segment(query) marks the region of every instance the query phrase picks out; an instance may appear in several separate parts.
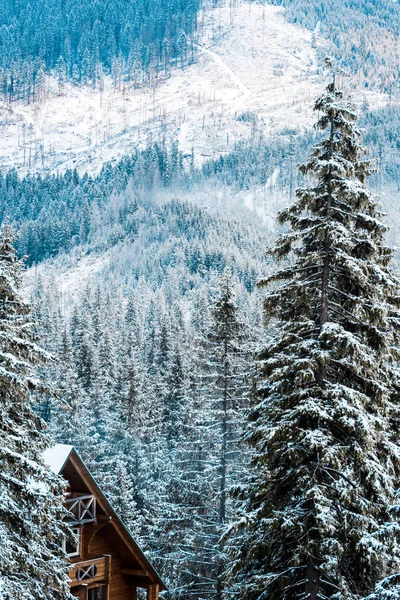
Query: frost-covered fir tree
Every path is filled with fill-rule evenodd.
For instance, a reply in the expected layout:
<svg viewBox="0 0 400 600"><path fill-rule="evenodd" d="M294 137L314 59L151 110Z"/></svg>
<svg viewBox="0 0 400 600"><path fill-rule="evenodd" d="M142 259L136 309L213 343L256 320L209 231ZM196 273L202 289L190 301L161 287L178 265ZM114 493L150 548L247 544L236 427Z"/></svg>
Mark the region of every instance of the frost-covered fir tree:
<svg viewBox="0 0 400 600"><path fill-rule="evenodd" d="M220 538L225 524L231 519L228 491L233 481L237 480L243 456L240 450L239 433L248 390L248 382L246 376L246 361L249 352L246 347L245 328L239 316L239 308L236 303L234 287L230 271L226 270L221 279L219 294L212 309L212 326L207 336L206 371L207 391L204 398L210 412L206 424L212 434L210 460L214 466L216 477L214 483L217 502L215 507L218 524L215 531L218 537L218 552L214 558L216 565L216 599L221 600L223 589L223 571L225 556L223 545Z"/></svg>
<svg viewBox="0 0 400 600"><path fill-rule="evenodd" d="M297 190L295 203L281 212L278 223L289 226L289 231L281 235L274 250L275 257L283 261L283 267L261 284L270 288L264 304L267 318L276 319L277 331L260 356L256 385L257 405L252 409L247 437L252 453L250 474L237 493L240 506L239 515L227 538L232 561L227 571L229 596L248 600L335 599L392 599L400 597L399 526L395 508L399 479L400 446L393 432L397 409L395 401L397 380L399 315L399 283L389 265L392 254L383 241L386 229L375 199L364 183L371 172L356 125L357 115L352 102L335 86L335 77L314 106L319 115L317 128L327 134L315 147L301 172L309 177L310 185Z"/></svg>
<svg viewBox="0 0 400 600"><path fill-rule="evenodd" d="M223 568L225 560L224 549L220 539L225 526L231 519L231 504L227 491L237 479L244 463L244 453L240 443L243 410L248 398L247 364L248 346L247 334L235 297L235 285L228 269L218 280L218 291L205 322L207 329L197 342L198 346L192 369L192 389L185 404L183 434L176 460L181 469L181 479L179 492L181 523L181 554L181 583L187 593L193 598L221 598L223 589Z"/></svg>
<svg viewBox="0 0 400 600"><path fill-rule="evenodd" d="M35 329L28 306L21 297L22 264L16 256L13 244L16 238L7 223L0 233L0 561L0 600L65 600L70 598L66 566L66 558L61 549L65 527L62 523L63 511L62 505L63 487L61 480L44 465L42 457L47 441L43 431L44 424L34 413L31 406L32 395L41 387L35 376L35 365L39 364L44 355L35 343Z"/></svg>

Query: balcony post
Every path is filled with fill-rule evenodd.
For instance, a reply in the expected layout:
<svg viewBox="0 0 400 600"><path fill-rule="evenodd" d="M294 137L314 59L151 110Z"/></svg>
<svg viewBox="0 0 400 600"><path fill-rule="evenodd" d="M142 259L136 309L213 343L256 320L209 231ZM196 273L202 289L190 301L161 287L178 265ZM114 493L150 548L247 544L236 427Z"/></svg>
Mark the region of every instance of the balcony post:
<svg viewBox="0 0 400 600"><path fill-rule="evenodd" d="M110 591L111 575L111 555L104 555L105 561L105 573L107 584L106 600L109 600Z"/></svg>
<svg viewBox="0 0 400 600"><path fill-rule="evenodd" d="M159 585L157 584L151 584L147 589L147 600L158 600L159 589Z"/></svg>

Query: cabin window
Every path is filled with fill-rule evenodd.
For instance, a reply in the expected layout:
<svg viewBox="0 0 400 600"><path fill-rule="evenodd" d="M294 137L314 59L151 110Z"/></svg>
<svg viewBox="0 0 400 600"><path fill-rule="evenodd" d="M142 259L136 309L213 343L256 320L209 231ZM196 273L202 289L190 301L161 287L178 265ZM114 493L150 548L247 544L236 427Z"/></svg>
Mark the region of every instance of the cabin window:
<svg viewBox="0 0 400 600"><path fill-rule="evenodd" d="M72 532L76 539L63 539L63 549L69 557L78 556L80 555L80 528L72 528Z"/></svg>
<svg viewBox="0 0 400 600"><path fill-rule="evenodd" d="M107 586L99 586L101 587L92 588L88 590L88 600L106 600L107 595L106 597Z"/></svg>

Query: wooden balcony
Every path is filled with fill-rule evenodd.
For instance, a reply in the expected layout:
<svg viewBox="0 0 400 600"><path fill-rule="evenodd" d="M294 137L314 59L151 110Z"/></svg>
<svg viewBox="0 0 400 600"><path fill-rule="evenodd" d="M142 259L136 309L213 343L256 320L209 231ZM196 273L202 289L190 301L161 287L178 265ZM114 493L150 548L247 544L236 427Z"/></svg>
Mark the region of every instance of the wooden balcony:
<svg viewBox="0 0 400 600"><path fill-rule="evenodd" d="M111 564L111 556L107 555L100 558L80 562L72 564L69 572L70 582L70 587L83 586L98 582L108 583L110 578Z"/></svg>
<svg viewBox="0 0 400 600"><path fill-rule="evenodd" d="M71 526L80 525L96 521L96 500L94 496L90 495L80 496L70 498L66 500L65 505L70 514L67 519L67 521Z"/></svg>

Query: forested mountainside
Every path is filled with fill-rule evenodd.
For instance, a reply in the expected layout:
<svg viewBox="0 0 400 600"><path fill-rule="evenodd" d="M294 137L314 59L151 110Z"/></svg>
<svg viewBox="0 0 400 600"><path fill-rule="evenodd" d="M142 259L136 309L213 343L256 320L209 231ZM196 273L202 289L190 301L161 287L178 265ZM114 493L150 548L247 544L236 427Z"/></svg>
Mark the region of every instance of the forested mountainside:
<svg viewBox="0 0 400 600"><path fill-rule="evenodd" d="M297 166L304 158L311 144L316 138L315 131L300 135L294 130L286 129L272 140L260 139L238 144L233 151L216 159L205 162L201 168L195 166L194 155L182 152L176 143L162 147L155 144L124 158L115 165L106 164L98 176L80 175L76 170L57 175L21 177L13 170L0 174L0 223L6 218L18 226L19 236L17 247L21 256L26 256L28 265L36 264L63 251L68 251L80 244L88 244L90 252L108 249L127 237L136 235L137 197L146 200L164 195L195 198L202 189L211 184L226 197L225 208L229 197L257 188L270 190L271 197L291 198L296 187L301 181ZM363 117L364 138L377 170L372 182L374 188L383 194L383 200L391 217L398 223L397 183L400 172L399 154L400 112L398 105L389 106L384 109L366 112ZM279 201L273 210L279 209Z"/></svg>
<svg viewBox="0 0 400 600"><path fill-rule="evenodd" d="M268 4L220 2L216 5L205 3L198 17L199 26L194 37L196 42L195 61L188 66L170 60L171 70L165 78L154 73L148 85L136 86L130 80L128 71L106 74L103 68L103 81L97 88L83 82L76 85L51 73L45 75L34 103L27 97L11 99L0 95L0 110L2 117L2 135L0 139L0 161L4 169L14 167L20 174L35 173L48 174L76 168L82 173L98 174L104 163L118 160L155 141L161 146L178 143L179 149L188 154L194 150L196 164L231 151L238 142L261 137L271 137L290 123L293 128L302 132L312 124L312 108L310 98L318 93L322 83L317 78L318 62L311 44L311 32L285 21L283 9Z"/></svg>
<svg viewBox="0 0 400 600"><path fill-rule="evenodd" d="M49 440L74 445L168 584L167 600L222 600L223 571L230 560L221 537L234 516L233 487L238 495L250 467L251 450L243 436L254 401L254 355L267 341L276 339L276 321L263 323L263 293L256 284L275 270L275 259L266 253L287 223L276 224L276 213L294 200L296 187L310 185L310 177L298 171L322 133L313 127L312 105L326 78L320 59L328 50L353 77L337 76L347 91L355 90L364 142L377 169L370 178L372 190L380 193L392 227L386 238L395 243L400 227L400 112L397 87L400 8L396 2L347 0L286 0L269 3L182 0L3 0L0 13L0 220L26 266L25 296L31 300L39 325L35 331L48 359L38 372L47 385L34 391L34 409L48 424ZM375 223L375 199L367 194L369 216L359 225L363 239L356 252L373 252L362 227L377 228L383 263L390 254L383 246L384 226ZM365 166L356 131L351 134L352 157L364 185ZM346 181L350 202L359 189L351 177ZM343 114L355 120L354 106L345 106ZM337 309L348 313L348 305L337 297ZM300 372L306 387L311 371ZM279 319L280 305L275 304L271 312ZM316 294L303 310L313 309ZM243 585L238 593L248 600ZM15 240L9 224L19 232Z"/></svg>
<svg viewBox="0 0 400 600"><path fill-rule="evenodd" d="M97 2L90 0L83 7L80 0L18 0L4 0L0 17L0 92L10 99L24 99L30 102L40 95L46 73L53 72L61 83L67 81L101 87L104 74L112 74L116 82L124 81L139 86L150 82L151 74L167 74L176 63L184 66L194 60L196 49L192 38L199 25L197 17L202 5L197 1L170 2L155 0L150 2L119 0L115 2ZM386 91L393 91L397 86L398 59L397 52L392 52L399 42L400 9L397 3L384 0L365 2L358 0L331 0L324 2L301 0L274 0L273 4L284 6L286 18L311 30L326 40L320 52L331 50L345 67L349 67L357 76L355 81L365 87L377 86Z"/></svg>
<svg viewBox="0 0 400 600"><path fill-rule="evenodd" d="M67 171L64 175L42 177L30 176L20 179L14 170L0 176L0 200L2 207L0 221L7 218L18 225L20 235L17 243L21 256L27 256L28 266L56 255L61 250L67 251L78 244L88 243L90 251L105 249L114 245L128 235L137 233L134 213L138 207L135 194L145 199L159 196L164 189L179 196L191 195L194 189L200 189L205 182L213 181L229 194L229 186L241 190L253 185L264 185L275 169L287 160L293 162L291 172L282 177L282 185L294 185L289 176L295 177L294 164L307 146L305 139L291 141L283 138L275 143L240 147L231 155L215 162L206 163L202 169L194 168L193 155L187 155L178 150L177 145L162 148L156 144L123 159L116 166L106 165L98 177L81 176L75 171Z"/></svg>
<svg viewBox="0 0 400 600"><path fill-rule="evenodd" d="M240 330L240 345L228 357L235 371L231 393L235 399L229 407L230 453L227 462L228 487L238 481L238 470L244 468L248 455L238 444L251 387L245 365L263 338L260 295L255 283L273 267L264 254L274 237L249 209L239 213L185 201L210 184L227 195L270 186L288 200L302 181L297 169L318 134L297 135L289 130L273 141L240 145L231 153L196 169L192 156L181 153L175 144L168 149L153 145L113 165L106 165L98 177L80 176L76 171L57 176L19 178L14 171L3 175L1 181L3 215L15 220L21 233L18 245L21 255L27 253L31 268L27 285L41 324L41 341L58 359L42 372L59 394L38 396L36 407L57 441L74 444L168 581L172 600L188 594L196 598L212 597L220 563L227 560L218 545L219 475L222 440L219 435L222 420L219 353L227 331L214 337L218 322L215 310L222 295L235 316L234 328ZM388 125L399 121L397 108L389 107L381 111L366 112L363 123L371 151L382 168L373 181L376 190L398 180L397 129ZM398 213L387 197L392 216ZM233 507L227 499L227 520Z"/></svg>
<svg viewBox="0 0 400 600"><path fill-rule="evenodd" d="M254 285L269 268L264 253L270 240L261 226L236 217L222 216L177 200L161 206L139 205L132 215L136 227L110 250L83 256L86 246L30 271L29 284L41 326L41 341L58 358L44 373L59 393L58 397L42 395L36 407L57 441L75 445L145 550L151 555L169 585L168 598L194 597L203 598L213 597L218 569L224 558L218 543L220 528L220 470L226 468L227 488L235 482L247 459L240 440L250 383L247 362L262 337L261 298ZM228 430L228 450L222 459L223 436L222 423L226 419ZM231 500L227 498L224 505L225 519L232 513ZM223 410L224 380L227 386L228 406ZM108 231L102 231L107 245Z"/></svg>
<svg viewBox="0 0 400 600"><path fill-rule="evenodd" d="M11 99L24 98L33 102L43 82L44 73L53 70L61 81L70 80L78 84L89 84L93 86L101 84L102 73L113 74L116 78L128 77L132 84L140 85L147 81L150 71L167 72L179 57L184 65L193 58L190 37L197 25L196 17L200 6L198 1L135 0L134 2L122 0L100 2L89 0L83 3L79 0L3 0L0 14L0 88L3 94Z"/></svg>
<svg viewBox="0 0 400 600"><path fill-rule="evenodd" d="M398 90L399 55L395 48L399 46L400 16L400 7L397 2L382 0L365 1L361 0L274 0L274 3L286 7L285 14L288 20L298 23L324 37L326 42L321 52L331 51L343 67L348 67L355 76L355 83L367 87L376 85L389 92Z"/></svg>

